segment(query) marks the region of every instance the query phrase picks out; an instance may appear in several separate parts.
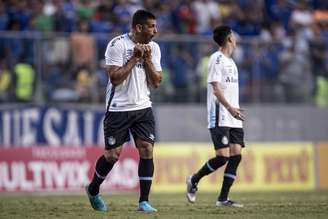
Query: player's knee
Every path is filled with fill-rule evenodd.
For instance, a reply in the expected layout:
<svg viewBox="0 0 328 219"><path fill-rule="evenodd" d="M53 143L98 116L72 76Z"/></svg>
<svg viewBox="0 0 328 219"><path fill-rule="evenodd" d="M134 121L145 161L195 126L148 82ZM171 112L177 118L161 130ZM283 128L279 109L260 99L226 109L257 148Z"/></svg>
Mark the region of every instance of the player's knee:
<svg viewBox="0 0 328 219"><path fill-rule="evenodd" d="M110 152L112 153L105 153L104 156L107 162L113 164L117 162L119 158L119 153L115 152Z"/></svg>
<svg viewBox="0 0 328 219"><path fill-rule="evenodd" d="M231 162L238 166L242 159L242 155L241 154L237 154L237 155L230 156L229 161L230 162Z"/></svg>
<svg viewBox="0 0 328 219"><path fill-rule="evenodd" d="M241 162L242 157L241 154L237 154L239 155L234 155L229 158L229 161L226 169L225 172L228 173L235 175L236 175L236 172L240 162Z"/></svg>
<svg viewBox="0 0 328 219"><path fill-rule="evenodd" d="M147 142L141 142L138 146L139 153L141 158L150 159L153 157L153 145Z"/></svg>
<svg viewBox="0 0 328 219"><path fill-rule="evenodd" d="M227 157L218 155L214 158L212 158L209 162L209 166L210 164L211 168L215 170L227 163L227 162L229 159L229 157Z"/></svg>
<svg viewBox="0 0 328 219"><path fill-rule="evenodd" d="M216 156L218 156L229 157L230 155L230 151L228 147L227 147L225 148L224 148L216 150Z"/></svg>
<svg viewBox="0 0 328 219"><path fill-rule="evenodd" d="M229 157L223 156L216 156L216 162L224 165L225 164L229 161Z"/></svg>
<svg viewBox="0 0 328 219"><path fill-rule="evenodd" d="M239 155L241 154L242 146L239 144L232 144L230 147L230 156Z"/></svg>

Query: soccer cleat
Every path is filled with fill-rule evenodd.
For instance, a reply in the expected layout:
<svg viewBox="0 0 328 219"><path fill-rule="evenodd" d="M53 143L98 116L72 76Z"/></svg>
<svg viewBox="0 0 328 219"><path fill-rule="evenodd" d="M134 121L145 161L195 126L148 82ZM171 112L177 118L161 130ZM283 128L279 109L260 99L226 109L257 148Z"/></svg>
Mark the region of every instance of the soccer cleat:
<svg viewBox="0 0 328 219"><path fill-rule="evenodd" d="M108 208L105 202L101 196L102 195L98 194L94 196L91 195L88 190L88 186L85 186L85 190L89 199L90 203L94 210L103 212L107 212L108 210Z"/></svg>
<svg viewBox="0 0 328 219"><path fill-rule="evenodd" d="M187 199L190 203L194 203L196 200L197 185L192 183L191 178L192 180L192 176L188 176L186 180L187 189L186 194Z"/></svg>
<svg viewBox="0 0 328 219"><path fill-rule="evenodd" d="M227 199L229 200L223 201L217 201L216 204L217 207L235 207L242 208L243 206L243 204L238 203L234 201Z"/></svg>
<svg viewBox="0 0 328 219"><path fill-rule="evenodd" d="M153 208L149 203L148 201L143 201L139 203L138 209L139 211L143 211L149 213L153 212L157 212L157 209Z"/></svg>

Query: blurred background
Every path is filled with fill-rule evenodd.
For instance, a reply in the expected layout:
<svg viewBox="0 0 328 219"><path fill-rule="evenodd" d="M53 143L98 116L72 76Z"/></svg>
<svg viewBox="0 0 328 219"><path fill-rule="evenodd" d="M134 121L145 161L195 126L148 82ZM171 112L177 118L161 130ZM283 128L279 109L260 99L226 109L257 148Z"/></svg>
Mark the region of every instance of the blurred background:
<svg viewBox="0 0 328 219"><path fill-rule="evenodd" d="M211 39L211 32L214 26L221 24L230 25L238 36L238 46L233 56L239 69L239 79L241 107L246 109L245 131L247 144L237 189L244 190L260 190L293 189L308 190L328 188L328 175L323 169L328 163L323 158L328 156L328 1L316 0L133 0L0 0L0 191L81 191L91 176L95 159L102 153L103 144L102 121L105 108L105 90L108 80L104 67L104 55L108 41L115 36L129 31L131 15L138 9L148 9L156 15L159 33L155 39L160 45L162 54L163 80L159 89L153 91L152 98L157 124L156 169L155 191L184 191L184 177L197 169L213 152L206 122L206 85L209 55L218 49ZM138 186L137 165L138 157L131 141L115 170L103 186L110 192L118 189L136 190ZM222 172L202 184L209 190L215 190ZM74 172L72 177L67 169Z"/></svg>

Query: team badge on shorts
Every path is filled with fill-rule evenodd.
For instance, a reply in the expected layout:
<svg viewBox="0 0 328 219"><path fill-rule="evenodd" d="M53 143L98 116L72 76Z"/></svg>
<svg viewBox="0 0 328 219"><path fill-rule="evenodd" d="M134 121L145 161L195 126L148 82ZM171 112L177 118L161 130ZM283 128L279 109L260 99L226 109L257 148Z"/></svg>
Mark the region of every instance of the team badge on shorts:
<svg viewBox="0 0 328 219"><path fill-rule="evenodd" d="M221 140L222 144L227 145L229 143L228 140L227 136L223 136Z"/></svg>
<svg viewBox="0 0 328 219"><path fill-rule="evenodd" d="M110 145L114 145L116 143L116 139L112 136L111 136L107 138L108 144Z"/></svg>

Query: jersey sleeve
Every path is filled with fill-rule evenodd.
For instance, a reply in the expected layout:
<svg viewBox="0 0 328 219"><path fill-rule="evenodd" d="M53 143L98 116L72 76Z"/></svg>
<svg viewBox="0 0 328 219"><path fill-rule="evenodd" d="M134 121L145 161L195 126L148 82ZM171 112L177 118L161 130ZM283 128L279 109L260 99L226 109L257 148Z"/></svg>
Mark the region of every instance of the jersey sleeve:
<svg viewBox="0 0 328 219"><path fill-rule="evenodd" d="M105 53L105 61L106 65L112 65L119 66L123 66L124 63L123 58L124 51L123 50L123 46L121 40L118 40L114 38L114 39L109 42Z"/></svg>
<svg viewBox="0 0 328 219"><path fill-rule="evenodd" d="M161 53L160 48L158 44L154 42L152 48L152 61L154 65L156 71L162 71L161 62L160 63L161 59Z"/></svg>
<svg viewBox="0 0 328 219"><path fill-rule="evenodd" d="M207 82L209 83L214 82L221 82L222 78L222 61L220 60L220 56L215 57L211 57L210 62L209 60L208 71L208 78Z"/></svg>

